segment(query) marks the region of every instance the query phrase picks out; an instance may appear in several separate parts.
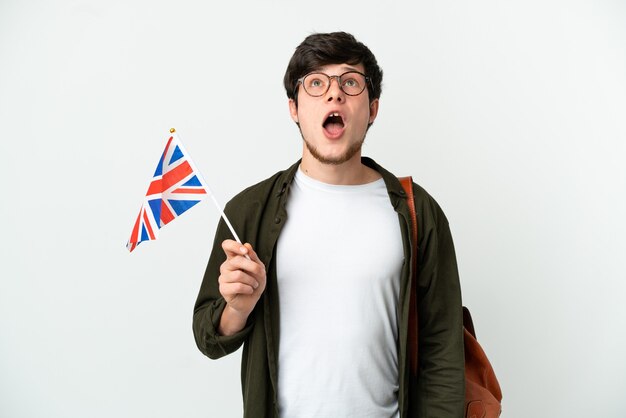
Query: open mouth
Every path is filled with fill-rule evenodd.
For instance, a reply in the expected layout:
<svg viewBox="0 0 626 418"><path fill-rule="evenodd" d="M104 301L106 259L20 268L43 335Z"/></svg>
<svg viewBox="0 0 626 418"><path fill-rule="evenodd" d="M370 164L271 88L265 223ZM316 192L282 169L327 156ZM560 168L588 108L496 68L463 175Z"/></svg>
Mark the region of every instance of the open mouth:
<svg viewBox="0 0 626 418"><path fill-rule="evenodd" d="M323 124L324 129L330 134L334 136L339 135L343 131L344 125L343 117L339 113L335 112L334 113L330 113L326 119Z"/></svg>

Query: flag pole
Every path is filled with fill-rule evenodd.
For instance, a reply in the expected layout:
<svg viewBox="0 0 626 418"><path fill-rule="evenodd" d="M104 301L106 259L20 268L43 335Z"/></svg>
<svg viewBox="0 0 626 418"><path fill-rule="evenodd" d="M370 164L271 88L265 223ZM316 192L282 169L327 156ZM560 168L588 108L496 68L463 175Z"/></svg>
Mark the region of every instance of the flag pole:
<svg viewBox="0 0 626 418"><path fill-rule="evenodd" d="M236 241L240 244L242 243L229 220L223 210L221 206L215 197L211 189L201 173L190 158L187 158L193 170L198 176L203 186L206 189L214 204L218 210L222 218L225 222ZM183 149L183 153L188 156L191 155L186 152L179 137L178 143ZM171 128L170 133L177 136L175 128Z"/></svg>

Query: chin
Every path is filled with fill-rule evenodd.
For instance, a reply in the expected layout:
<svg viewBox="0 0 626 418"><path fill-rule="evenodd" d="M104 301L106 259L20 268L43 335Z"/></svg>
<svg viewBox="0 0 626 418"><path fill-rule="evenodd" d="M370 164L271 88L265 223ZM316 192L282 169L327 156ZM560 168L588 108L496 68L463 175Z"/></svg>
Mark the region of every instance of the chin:
<svg viewBox="0 0 626 418"><path fill-rule="evenodd" d="M333 165L339 165L344 163L350 160L356 156L361 151L362 147L363 141L358 142L351 145L348 149L341 153L337 154L324 154L314 146L308 142L309 141L304 140L306 146L310 154L318 161L324 164Z"/></svg>

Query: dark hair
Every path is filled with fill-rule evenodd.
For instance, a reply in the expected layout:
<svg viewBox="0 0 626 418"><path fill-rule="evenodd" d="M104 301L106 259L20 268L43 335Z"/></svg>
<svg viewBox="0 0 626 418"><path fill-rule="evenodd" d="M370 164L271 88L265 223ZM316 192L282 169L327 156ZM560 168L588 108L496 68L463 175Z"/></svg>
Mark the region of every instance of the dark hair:
<svg viewBox="0 0 626 418"><path fill-rule="evenodd" d="M360 42L352 35L345 32L334 32L332 33L318 33L310 35L297 47L288 65L283 81L288 98L295 100L297 106L297 80L307 74L329 64L340 64L344 63L352 65L363 64L366 76L370 78L371 83L367 87L370 102L380 97L383 72L379 66L374 55L367 46Z"/></svg>

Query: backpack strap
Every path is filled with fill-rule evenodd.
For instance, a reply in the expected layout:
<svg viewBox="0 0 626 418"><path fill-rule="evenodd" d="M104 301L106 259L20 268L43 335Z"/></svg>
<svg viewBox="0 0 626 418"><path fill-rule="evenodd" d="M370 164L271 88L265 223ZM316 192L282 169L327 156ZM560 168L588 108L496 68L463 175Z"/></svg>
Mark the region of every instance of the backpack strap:
<svg viewBox="0 0 626 418"><path fill-rule="evenodd" d="M410 366L412 374L417 377L418 367L418 323L417 300L417 269L418 247L418 227L413 190L413 185L412 176L398 178L407 196L407 201L411 218L411 244L412 252L411 257L412 263L411 272L412 270L409 310L408 333L409 346Z"/></svg>

